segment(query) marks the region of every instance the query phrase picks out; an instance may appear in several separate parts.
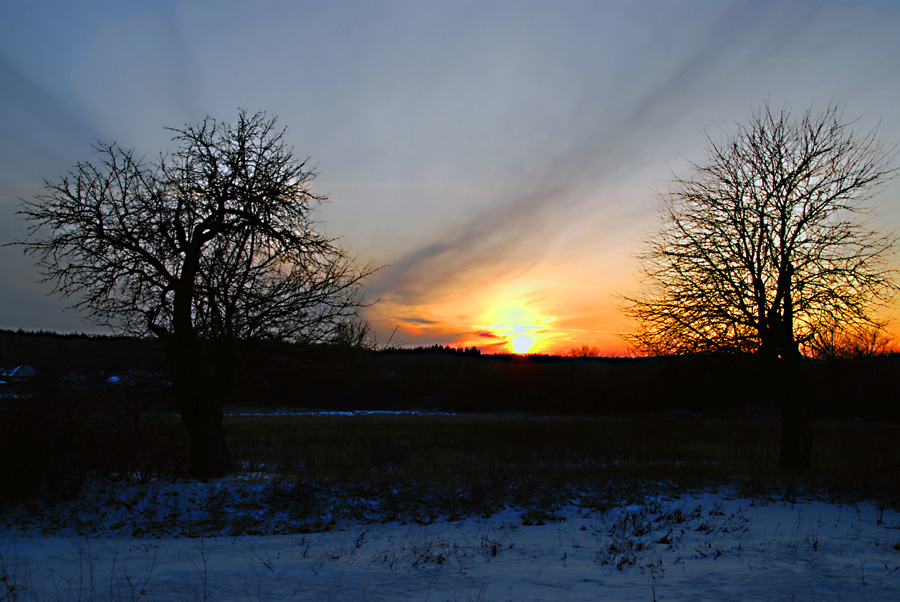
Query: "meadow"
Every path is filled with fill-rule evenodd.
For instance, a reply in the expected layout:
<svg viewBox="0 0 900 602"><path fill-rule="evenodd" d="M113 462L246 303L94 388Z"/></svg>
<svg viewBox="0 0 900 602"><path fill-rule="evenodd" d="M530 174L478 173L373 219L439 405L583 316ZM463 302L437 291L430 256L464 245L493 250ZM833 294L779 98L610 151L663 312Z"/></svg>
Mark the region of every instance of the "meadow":
<svg viewBox="0 0 900 602"><path fill-rule="evenodd" d="M888 506L900 504L900 424L822 419L815 422L815 450L811 472L799 477L778 472L779 419L772 415L710 417L684 412L622 417L551 416L500 414L466 415L402 413L328 414L231 406L226 412L225 427L236 475L266 482L265 503L273 513L283 504L297 526L320 522L324 516L376 519L427 520L441 516L488 515L506 506L532 508L537 515L548 514L576 499L602 505L650 491L693 491L732 486L742 493L782 499L811 496L824 499L873 500ZM74 497L92 480L127 483L182 480L187 442L178 418L170 413L99 412L58 415L29 408L25 417L7 418L2 446L6 456L19 459L2 467L6 499L63 500Z"/></svg>
<svg viewBox="0 0 900 602"><path fill-rule="evenodd" d="M17 359L32 353L40 378L7 384L0 402L0 498L0 600L438 600L756 599L791 600L892 600L900 562L900 429L889 404L898 374L896 358L808 366L809 390L817 396L813 466L804 476L779 473L780 422L749 367L725 358L653 361L480 358L451 353L358 353L339 350L272 363L270 354L251 365L225 409L224 425L235 471L225 478L202 482L185 477L186 438L153 355L142 342L51 338L53 354L30 338L6 351Z"/></svg>
<svg viewBox="0 0 900 602"><path fill-rule="evenodd" d="M563 498L567 488L602 487L606 484L633 481L656 481L684 487L738 482L750 488L801 484L808 489L884 497L900 491L897 470L900 463L900 425L857 421L819 420L816 425L816 450L812 471L801 479L792 479L777 472L780 425L776 416L704 417L700 414L668 413L630 417L597 417L510 415L294 415L242 416L237 412L226 417L226 430L236 466L249 473L274 473L307 481L354 480L381 483L391 486L427 482L490 486L498 489L495 496L501 500L509 484L528 482L552 484Z"/></svg>
<svg viewBox="0 0 900 602"><path fill-rule="evenodd" d="M900 405L891 402L900 386L900 358L884 357L805 364L803 376L816 420L812 471L800 479L778 473L779 418L770 393L752 361L731 357L663 358L655 360L496 356L477 356L449 349L373 352L330 347L275 347L249 350L225 410L224 425L236 473L276 475L283 481L367 483L388 489L422 483L477 489L500 504L523 482L552 485L564 500L566 488L598 488L611 481L663 481L683 486L737 482L748 487L798 487L893 500L900 491ZM3 499L57 498L76 495L83 482L98 475L112 481L178 478L185 472L186 438L175 410L158 346L154 341L0 332L4 366L30 365L38 372L35 378L0 385L1 453L18 461L0 466Z"/></svg>
<svg viewBox="0 0 900 602"><path fill-rule="evenodd" d="M900 561L897 425L827 420L817 422L817 449L812 473L797 479L777 473L778 420L771 416L706 418L689 414L630 417L594 417L513 415L311 414L232 407L224 420L236 468L234 475L204 483L184 478L177 472L182 435L176 416L164 415L120 422L109 450L82 424L73 445L93 443L92 453L70 454L83 469L92 457L95 465L71 490L41 490L25 502L5 505L0 533L0 599L28 601L124 600L245 601L308 600L558 601L563 600L893 600Z"/></svg>

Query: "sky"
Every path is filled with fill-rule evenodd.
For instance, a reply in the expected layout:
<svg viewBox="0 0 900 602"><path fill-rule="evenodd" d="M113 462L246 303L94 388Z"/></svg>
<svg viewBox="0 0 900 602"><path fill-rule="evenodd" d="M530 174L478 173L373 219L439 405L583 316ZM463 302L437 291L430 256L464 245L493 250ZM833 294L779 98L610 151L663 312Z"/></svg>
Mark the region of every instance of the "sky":
<svg viewBox="0 0 900 602"><path fill-rule="evenodd" d="M297 155L318 167L313 190L330 197L316 217L361 262L385 266L367 281L367 297L375 302L365 313L380 344L476 346L488 352L562 353L585 344L614 355L628 353L620 334L632 327L621 314L622 296L640 291L636 254L656 222L658 197L675 177L690 176L690 162L704 162L707 137L719 138L763 102L798 112L837 103L864 132L875 126L889 144L900 143L900 7L894 0L366 1L58 1L4 0L0 25L0 244L23 239L27 228L15 213L21 201L40 193L44 179L57 180L79 161L90 160L93 141L115 142L150 158L174 145L165 127L196 123L207 115L230 123L241 108L276 115ZM0 247L0 327L104 333L57 298L19 247ZM881 228L900 229L900 183L894 181L875 198Z"/></svg>

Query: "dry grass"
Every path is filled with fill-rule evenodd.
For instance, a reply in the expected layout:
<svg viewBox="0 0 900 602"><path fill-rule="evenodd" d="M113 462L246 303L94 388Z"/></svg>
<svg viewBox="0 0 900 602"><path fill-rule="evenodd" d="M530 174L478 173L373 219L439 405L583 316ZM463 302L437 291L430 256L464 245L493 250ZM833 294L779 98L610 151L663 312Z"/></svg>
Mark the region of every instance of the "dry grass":
<svg viewBox="0 0 900 602"><path fill-rule="evenodd" d="M660 480L686 486L740 482L762 487L781 480L777 467L780 425L777 418L735 418L666 420L652 417L631 418L499 416L449 416L365 415L361 416L279 416L227 419L226 427L235 465L248 472L268 472L306 481L367 481L384 483L443 482L458 484L539 482L580 485L625 480ZM813 471L802 481L805 487L883 497L900 486L900 425L837 421L818 422Z"/></svg>
<svg viewBox="0 0 900 602"><path fill-rule="evenodd" d="M550 506L575 499L597 499L628 489L665 488L670 491L737 484L744 493L782 495L788 490L871 498L900 506L900 424L846 421L818 421L812 472L802 479L787 479L778 473L779 418L758 416L703 418L686 414L664 417L543 417L527 415L373 415L347 416L287 416L225 417L226 432L236 471L249 474L260 473L281 486L272 496L289 495L299 507L314 507L319 496L375 500L413 514L443 509L448 513L482 512L503 504ZM88 412L41 408L29 401L20 411L5 410L0 451L17 460L0 466L3 485L0 500L76 495L85 479L94 474L110 480L172 478L185 473L186 442L177 416L146 413Z"/></svg>

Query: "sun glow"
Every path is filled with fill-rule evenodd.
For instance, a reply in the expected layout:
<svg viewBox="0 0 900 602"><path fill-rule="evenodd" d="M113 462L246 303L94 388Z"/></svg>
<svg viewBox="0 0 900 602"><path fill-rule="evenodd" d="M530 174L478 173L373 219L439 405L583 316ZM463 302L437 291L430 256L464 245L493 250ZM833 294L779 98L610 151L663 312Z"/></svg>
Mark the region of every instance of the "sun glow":
<svg viewBox="0 0 900 602"><path fill-rule="evenodd" d="M524 335L518 335L510 338L510 342L509 344L514 353L519 354L527 354L534 344L534 338Z"/></svg>
<svg viewBox="0 0 900 602"><path fill-rule="evenodd" d="M492 283L469 289L460 288L437 303L415 306L393 303L390 298L384 299L369 310L368 317L390 341L408 347L439 345L468 349L474 348L485 354L539 354L564 355L584 346L598 348L603 355L621 355L626 351L621 338L615 333L627 330L620 313L607 307L606 292L591 284L583 285L573 283L592 282L592 273L563 272L555 265L545 270L537 269L521 278Z"/></svg>
<svg viewBox="0 0 900 602"><path fill-rule="evenodd" d="M541 317L531 309L523 305L512 304L498 306L487 314L488 323L487 330L493 337L497 338L504 351L519 354L535 353L539 350L542 337L547 331L547 324L552 321L552 317Z"/></svg>

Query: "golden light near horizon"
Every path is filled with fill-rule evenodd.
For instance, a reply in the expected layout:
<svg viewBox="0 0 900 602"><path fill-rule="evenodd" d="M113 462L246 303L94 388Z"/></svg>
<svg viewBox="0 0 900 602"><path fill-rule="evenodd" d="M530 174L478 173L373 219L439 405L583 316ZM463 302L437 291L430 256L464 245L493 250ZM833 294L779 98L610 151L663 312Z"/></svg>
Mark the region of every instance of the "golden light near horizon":
<svg viewBox="0 0 900 602"><path fill-rule="evenodd" d="M378 324L382 333L391 333L392 340L408 347L441 344L456 348L476 348L486 354L535 354L564 355L581 346L596 347L602 355L619 356L628 354L626 345L618 333L628 329L623 316L609 303L607 287L594 284L595 270L593 264L573 264L562 268L557 260L547 264L540 264L515 278L482 283L471 288L457 287L442 302L413 306L392 304L390 299L384 299L369 310L367 318ZM623 277L613 267L602 270L606 278Z"/></svg>
<svg viewBox="0 0 900 602"><path fill-rule="evenodd" d="M532 309L520 304L506 304L495 308L488 312L486 317L488 333L500 340L506 351L518 354L534 353L541 350L542 340L547 333L547 325L553 321L553 317L541 317Z"/></svg>
<svg viewBox="0 0 900 602"><path fill-rule="evenodd" d="M522 334L511 337L510 342L510 346L514 353L519 354L527 354L534 344L534 339L526 335Z"/></svg>

